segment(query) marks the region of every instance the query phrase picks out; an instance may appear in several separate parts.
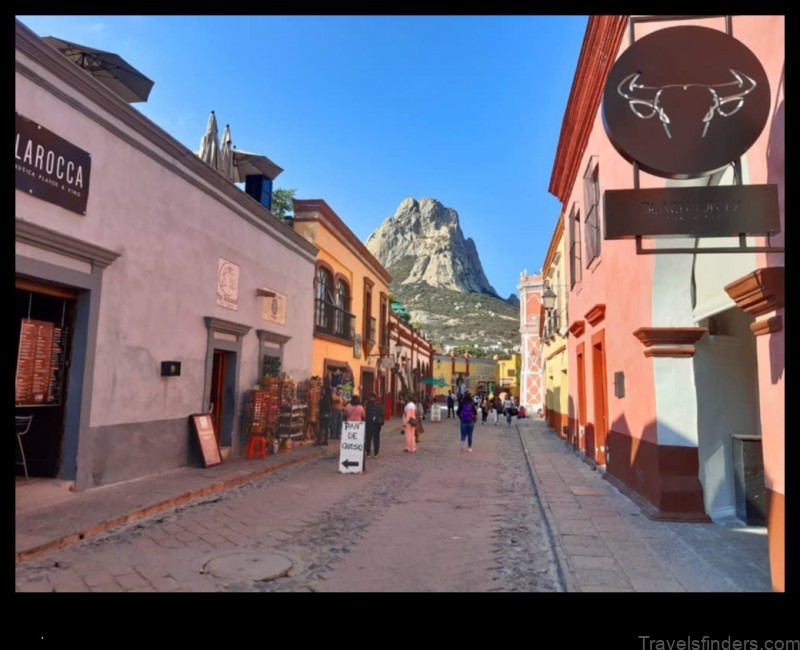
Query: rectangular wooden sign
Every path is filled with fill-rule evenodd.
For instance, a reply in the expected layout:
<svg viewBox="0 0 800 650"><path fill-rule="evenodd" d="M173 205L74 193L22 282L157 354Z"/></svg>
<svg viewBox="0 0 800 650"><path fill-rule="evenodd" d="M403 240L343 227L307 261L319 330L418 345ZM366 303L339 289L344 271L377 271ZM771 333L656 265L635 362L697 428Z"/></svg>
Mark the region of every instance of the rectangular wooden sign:
<svg viewBox="0 0 800 650"><path fill-rule="evenodd" d="M610 190L604 192L604 236L606 240L649 236L724 237L742 234L755 235L774 235L780 231L777 185L743 185L739 186L713 186Z"/></svg>
<svg viewBox="0 0 800 650"><path fill-rule="evenodd" d="M214 430L211 414L193 414L190 419L201 449L203 459L204 467L208 467L220 464L222 462L219 448Z"/></svg>

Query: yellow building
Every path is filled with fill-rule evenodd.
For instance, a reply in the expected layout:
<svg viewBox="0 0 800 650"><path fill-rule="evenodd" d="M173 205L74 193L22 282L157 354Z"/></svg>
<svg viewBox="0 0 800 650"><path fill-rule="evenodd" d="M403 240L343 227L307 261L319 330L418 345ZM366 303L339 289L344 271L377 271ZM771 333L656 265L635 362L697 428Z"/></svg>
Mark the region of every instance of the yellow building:
<svg viewBox="0 0 800 650"><path fill-rule="evenodd" d="M543 344L543 349L546 397L545 402L547 423L561 437L567 437L569 421L567 330L568 325L567 302L568 293L565 284L566 273L565 262L566 258L563 228L563 220L559 219L553 234L542 271L544 281L543 302L545 307L540 322L540 334ZM551 301L552 308L546 309Z"/></svg>
<svg viewBox="0 0 800 650"><path fill-rule="evenodd" d="M509 359L496 359L498 383L498 388L495 392L499 394L503 392L510 392L518 401L520 392L519 389L519 366L520 362L519 355L512 353Z"/></svg>
<svg viewBox="0 0 800 650"><path fill-rule="evenodd" d="M318 248L313 293L315 319L311 366L313 376L328 377L334 385L341 384L346 398L354 393L365 399L375 391L385 395L387 391L387 371L381 367L380 359L389 355L389 333L388 328L390 275L323 199L294 200L294 229Z"/></svg>
<svg viewBox="0 0 800 650"><path fill-rule="evenodd" d="M473 358L468 355L439 354L434 356L433 377L439 379L447 384L446 386L435 387L433 391L434 399L440 402L445 400L449 389L456 393L462 390L474 393L484 390L491 392L500 385L500 363L494 359ZM504 362L513 368L513 360ZM509 379L508 386L512 385L513 381ZM508 376L513 377L513 369Z"/></svg>

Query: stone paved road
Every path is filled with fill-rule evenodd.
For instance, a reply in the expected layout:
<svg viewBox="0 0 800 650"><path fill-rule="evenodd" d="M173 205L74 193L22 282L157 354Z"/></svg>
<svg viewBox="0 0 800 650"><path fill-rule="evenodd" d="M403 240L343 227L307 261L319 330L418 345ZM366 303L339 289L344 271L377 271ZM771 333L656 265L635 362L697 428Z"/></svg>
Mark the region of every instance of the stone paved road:
<svg viewBox="0 0 800 650"><path fill-rule="evenodd" d="M428 424L418 454L403 453L403 437L395 433L385 434L379 460L369 460L364 475L342 475L337 472L338 458L332 456L289 467L227 492L121 528L16 567L17 592L454 592L562 592L564 583L548 537L516 428L477 426L473 453L460 452L456 421L446 421Z"/></svg>

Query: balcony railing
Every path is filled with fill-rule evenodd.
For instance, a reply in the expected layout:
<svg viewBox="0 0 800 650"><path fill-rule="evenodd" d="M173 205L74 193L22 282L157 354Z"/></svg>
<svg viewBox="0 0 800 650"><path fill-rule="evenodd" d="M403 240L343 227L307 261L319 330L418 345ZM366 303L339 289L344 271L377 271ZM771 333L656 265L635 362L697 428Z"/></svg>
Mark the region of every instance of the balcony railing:
<svg viewBox="0 0 800 650"><path fill-rule="evenodd" d="M318 299L316 299L316 308L315 333L324 334L341 339L347 342L352 342L354 339L354 325L355 315L348 312L329 302Z"/></svg>

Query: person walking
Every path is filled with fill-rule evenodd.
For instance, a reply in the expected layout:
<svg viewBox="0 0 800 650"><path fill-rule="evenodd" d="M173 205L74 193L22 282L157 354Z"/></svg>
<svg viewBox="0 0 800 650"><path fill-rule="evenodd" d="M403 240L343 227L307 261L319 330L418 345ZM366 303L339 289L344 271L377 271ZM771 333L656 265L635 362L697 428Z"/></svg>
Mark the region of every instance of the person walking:
<svg viewBox="0 0 800 650"><path fill-rule="evenodd" d="M447 411L448 413L447 418L455 417L455 396L451 390L449 390L447 396Z"/></svg>
<svg viewBox="0 0 800 650"><path fill-rule="evenodd" d="M480 411L481 415L481 421L482 425L485 425L487 420L489 408L489 403L488 398L484 395L481 399L479 406Z"/></svg>
<svg viewBox="0 0 800 650"><path fill-rule="evenodd" d="M468 452L472 452L473 433L476 416L476 412L474 403L469 392L467 392L459 410L458 414L460 421L460 429L461 451L467 450Z"/></svg>
<svg viewBox="0 0 800 650"><path fill-rule="evenodd" d="M493 402L494 418L494 425L497 426L499 421L500 414L502 409L502 403L500 399L499 395L495 395Z"/></svg>
<svg viewBox="0 0 800 650"><path fill-rule="evenodd" d="M511 426L513 407L513 400L510 393L507 393L505 399L503 403L503 409L506 419L507 423L509 427Z"/></svg>
<svg viewBox="0 0 800 650"><path fill-rule="evenodd" d="M317 438L315 444L319 446L327 445L330 431L331 405L331 388L327 381L326 381L323 387L319 404L319 425Z"/></svg>
<svg viewBox="0 0 800 650"><path fill-rule="evenodd" d="M405 434L406 447L403 451L411 453L416 453L416 443L415 432L418 422L417 409L413 398L409 396L403 412L403 426Z"/></svg>
<svg viewBox="0 0 800 650"><path fill-rule="evenodd" d="M350 402L344 410L345 418L347 422L362 422L366 420L366 414L364 406L361 403L359 395L352 394Z"/></svg>
<svg viewBox="0 0 800 650"><path fill-rule="evenodd" d="M344 410L344 401L341 392L341 387L337 386L334 390L331 397L330 431L330 439L340 439L341 437L342 426Z"/></svg>
<svg viewBox="0 0 800 650"><path fill-rule="evenodd" d="M425 410L421 400L416 402L417 414L418 414L417 421L417 425L415 429L415 440L418 444L420 441L420 434L424 433L424 428L423 423Z"/></svg>
<svg viewBox="0 0 800 650"><path fill-rule="evenodd" d="M379 454L380 442L380 432L385 420L385 410L379 393L372 393L368 400L366 407L366 430L365 451L368 458L371 457L377 458ZM374 456L372 452L374 449Z"/></svg>

